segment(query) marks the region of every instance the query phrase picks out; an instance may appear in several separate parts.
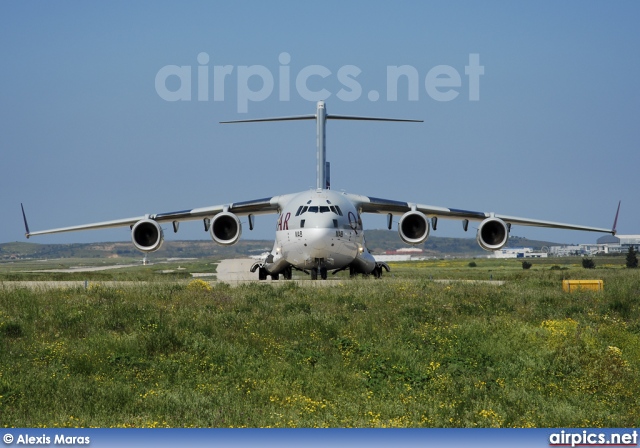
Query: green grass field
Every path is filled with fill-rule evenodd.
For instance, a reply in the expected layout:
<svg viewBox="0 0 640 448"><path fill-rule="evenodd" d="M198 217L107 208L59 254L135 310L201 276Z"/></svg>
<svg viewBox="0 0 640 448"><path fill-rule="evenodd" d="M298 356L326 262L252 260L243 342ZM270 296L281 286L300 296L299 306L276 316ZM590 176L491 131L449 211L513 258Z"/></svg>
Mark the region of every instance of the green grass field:
<svg viewBox="0 0 640 448"><path fill-rule="evenodd" d="M640 271L622 268L623 260L595 258L597 269L582 269L579 259L533 261L533 268L525 271L518 260L483 260L444 260L392 264L392 274L381 280L340 277L340 283L320 289L290 282L254 283L236 287L187 279L187 273L213 269L210 260L191 263L179 275L161 274L157 265L91 274L89 288L38 290L0 285L0 426L19 427L476 427L639 427L640 419ZM604 279L604 292L563 293L562 278ZM24 274L13 268L0 270L0 280L48 279L46 274ZM431 281L444 278L455 279L506 280L505 285ZM123 287L104 287L97 280L145 280ZM82 274L51 275L56 279L74 279Z"/></svg>

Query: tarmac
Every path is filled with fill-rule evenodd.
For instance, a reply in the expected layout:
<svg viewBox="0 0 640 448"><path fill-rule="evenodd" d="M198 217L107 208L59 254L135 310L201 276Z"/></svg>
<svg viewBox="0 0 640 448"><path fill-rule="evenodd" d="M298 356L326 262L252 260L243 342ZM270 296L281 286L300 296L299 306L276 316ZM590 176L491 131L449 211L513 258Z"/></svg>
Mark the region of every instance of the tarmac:
<svg viewBox="0 0 640 448"><path fill-rule="evenodd" d="M258 282L258 272L251 273L249 269L256 259L228 259L222 261L218 264L215 279L205 280L211 283L223 282L234 286L249 283ZM125 281L90 281L8 281L0 282L0 290L5 288L12 289L19 288L42 289L65 288L87 288L93 284L99 284L106 287L128 287L142 285L147 282ZM337 280L330 279L324 280L296 279L292 280L273 280L268 276L264 283L278 284L294 282L299 285L318 287L334 286L343 283L345 279ZM38 272L87 272L126 267L122 265L117 266L97 267L87 267L37 271ZM468 283L489 284L498 286L503 285L505 281L479 280L454 280L438 279L433 282L446 283ZM194 278L200 278L205 274L193 274Z"/></svg>
<svg viewBox="0 0 640 448"><path fill-rule="evenodd" d="M218 281L229 282L258 281L258 269L253 273L250 272L251 265L257 261L254 259L226 259L228 260L223 260L217 265L216 272L216 277Z"/></svg>
<svg viewBox="0 0 640 448"><path fill-rule="evenodd" d="M250 268L256 259L227 259L220 262L217 267L215 276L208 274L193 274L193 278L199 278L210 283L223 282L235 286L242 284L258 282L258 272L251 273ZM0 281L0 290L5 288L9 289L24 288L34 289L77 288L87 288L91 285L98 284L107 287L129 287L142 285L148 283L143 281L81 281ZM305 279L299 280L273 280L268 276L264 283L276 284L294 282L299 285L304 285L318 287L330 286L339 284L343 280L318 280L314 281ZM118 266L95 267L84 267L33 271L29 272L88 272L119 268L139 265L116 265Z"/></svg>

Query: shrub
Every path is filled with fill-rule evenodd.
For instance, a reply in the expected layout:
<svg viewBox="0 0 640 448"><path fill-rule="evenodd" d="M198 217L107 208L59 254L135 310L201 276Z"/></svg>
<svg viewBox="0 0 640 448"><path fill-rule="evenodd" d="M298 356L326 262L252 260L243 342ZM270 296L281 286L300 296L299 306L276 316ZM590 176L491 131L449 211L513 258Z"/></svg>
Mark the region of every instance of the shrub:
<svg viewBox="0 0 640 448"><path fill-rule="evenodd" d="M595 269L595 262L591 259L587 258L583 258L582 260L582 264L583 268L588 269Z"/></svg>
<svg viewBox="0 0 640 448"><path fill-rule="evenodd" d="M0 327L2 330L2 334L10 338L18 338L23 336L23 331L22 327L20 323L14 322L10 322L5 325Z"/></svg>
<svg viewBox="0 0 640 448"><path fill-rule="evenodd" d="M477 265L475 261L473 261L469 263L468 266L471 267L477 267Z"/></svg>
<svg viewBox="0 0 640 448"><path fill-rule="evenodd" d="M629 268L637 268L638 266L638 262L637 253L634 248L633 246L630 246L628 253L626 257L626 267Z"/></svg>
<svg viewBox="0 0 640 448"><path fill-rule="evenodd" d="M187 290L192 291L204 291L209 292L213 289L211 285L207 282L200 279L193 279L187 286Z"/></svg>
<svg viewBox="0 0 640 448"><path fill-rule="evenodd" d="M531 269L532 265L533 264L527 261L523 261L522 264L522 268L525 270Z"/></svg>

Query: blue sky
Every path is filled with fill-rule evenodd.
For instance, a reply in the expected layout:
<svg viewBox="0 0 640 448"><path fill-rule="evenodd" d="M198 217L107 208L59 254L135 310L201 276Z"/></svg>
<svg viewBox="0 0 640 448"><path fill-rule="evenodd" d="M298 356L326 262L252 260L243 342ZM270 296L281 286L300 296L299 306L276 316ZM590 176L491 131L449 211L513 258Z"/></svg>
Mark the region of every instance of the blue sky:
<svg viewBox="0 0 640 448"><path fill-rule="evenodd" d="M326 91L328 113L416 118L425 123L328 122L327 148L334 189L385 198L610 228L618 200L623 200L618 229L623 234L640 234L637 182L640 103L639 4L633 1L497 2L161 2L24 2L0 2L0 147L2 151L0 186L0 242L25 241L19 203L24 202L32 230L44 229L240 201L305 190L315 185L315 130L313 122L293 122L220 125L225 120L314 113L315 102L299 92L295 80L308 68L322 66L330 74L306 79L309 92ZM191 67L191 100L166 101L156 87L156 75L166 66ZM127 228L39 237L31 241L43 243L129 240ZM566 242L593 242L600 234L514 227L512 235ZM399 82L396 101L387 96L388 67L409 66L418 76L417 98L409 99L406 79ZM442 66L460 75L459 83L435 91L458 93L453 100L441 101L428 93L429 75ZM277 216L259 217L255 231L244 229L243 238L272 238ZM479 76L478 100L471 100L470 77L464 73L472 55L477 55L485 73ZM167 239L208 239L200 223L183 223L177 236L166 228ZM346 86L337 75L344 66L359 73L349 79L362 89L344 100L337 93ZM442 221L433 236L467 236L457 221ZM259 75L241 83L249 67L261 67L273 76L274 86L269 93ZM214 96L214 67L232 67L223 87L224 98ZM198 66L207 67L208 99L199 102ZM247 101L245 114L237 101L250 90L265 93L260 101ZM384 228L384 218L365 215L365 228ZM163 80L168 92L183 87L176 75ZM280 85L288 86L289 101L282 100ZM210 58L205 65L197 61L202 52ZM372 102L369 93L375 90L380 98ZM289 55L288 63L281 63L283 52Z"/></svg>

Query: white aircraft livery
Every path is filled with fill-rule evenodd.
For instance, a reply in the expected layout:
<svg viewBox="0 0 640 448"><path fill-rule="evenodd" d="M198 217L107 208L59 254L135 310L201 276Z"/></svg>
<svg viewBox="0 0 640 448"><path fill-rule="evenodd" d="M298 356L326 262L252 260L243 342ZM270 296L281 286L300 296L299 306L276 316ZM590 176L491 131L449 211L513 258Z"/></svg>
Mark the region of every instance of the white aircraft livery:
<svg viewBox="0 0 640 448"><path fill-rule="evenodd" d="M255 215L278 214L274 246L270 254L250 268L252 272L258 271L260 281L269 276L273 279L291 279L293 269L308 273L313 280L327 278L328 271L334 273L348 269L351 275L362 274L381 277L383 270L389 271L388 265L376 261L366 248L362 219L364 213L387 214L388 229L392 228L393 216L399 216L398 231L401 239L406 243L416 245L427 240L431 228L436 229L439 218L460 219L466 232L470 221L479 222L476 241L486 251L496 251L507 243L512 224L598 232L615 234L617 215L612 230L608 229L522 218L497 214L448 208L339 192L330 189L329 164L326 160L325 130L327 119L418 122L423 120L412 120L334 115L328 114L324 102L318 102L316 114L297 116L230 121L224 123L297 120L314 119L317 124L317 183L315 189L303 192L167 213L151 214L130 218L62 228L30 232L23 206L22 211L27 237L55 233L129 226L133 245L142 252L153 252L160 248L164 239L162 224L172 223L173 231L177 232L181 221L202 220L213 241L221 245L232 245L239 241L242 229L240 217L246 217L252 231Z"/></svg>

